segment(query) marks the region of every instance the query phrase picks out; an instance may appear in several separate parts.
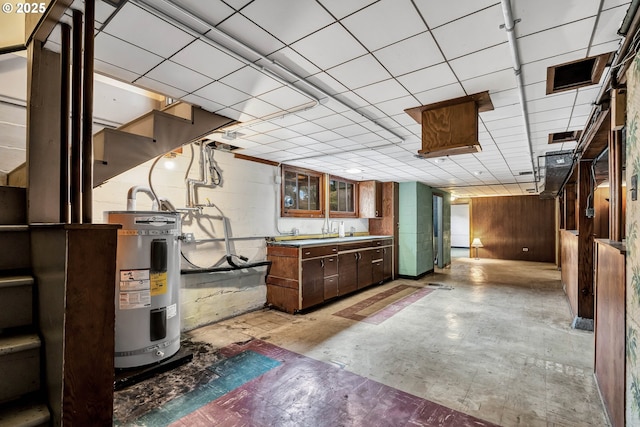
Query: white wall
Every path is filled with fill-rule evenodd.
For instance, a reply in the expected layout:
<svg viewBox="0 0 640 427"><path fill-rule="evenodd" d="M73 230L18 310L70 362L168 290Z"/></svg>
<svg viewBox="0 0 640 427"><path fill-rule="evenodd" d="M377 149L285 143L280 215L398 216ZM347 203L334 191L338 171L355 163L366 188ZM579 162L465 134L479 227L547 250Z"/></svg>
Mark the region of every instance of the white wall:
<svg viewBox="0 0 640 427"><path fill-rule="evenodd" d="M198 188L198 203L212 202L229 219L232 253L248 257L252 261L266 260L266 237L279 235L280 231L287 234L294 228L298 228L300 234L320 234L325 219L307 219L279 218L279 185L275 181L280 172L278 167L234 158L232 153L216 151L214 156L222 176L222 184L214 188ZM181 282L182 329L186 330L237 315L244 312L263 307L266 301L266 288L264 278L265 266L232 272L183 276ZM153 160L112 179L94 190L94 215L97 223L104 211L126 210L127 190L134 185L148 186L148 174ZM170 170L166 169L167 158L160 160L153 171L152 182L158 196L168 198L176 208L186 207L186 191L184 177L190 158L190 148L186 145L182 154L173 159L176 168ZM193 232L197 240L224 237L223 225L217 208L207 207L201 214L183 215L182 232ZM208 267L224 258L225 246L223 241L182 244L183 255L201 267ZM353 226L359 232L368 230L368 219L345 219L346 230ZM151 200L144 194L140 193L137 198L137 210L151 210ZM195 157L189 178L199 179L198 157L199 148L195 146ZM188 266L183 260L183 269Z"/></svg>
<svg viewBox="0 0 640 427"><path fill-rule="evenodd" d="M470 230L469 226L470 222L469 217L469 204L459 204L457 205L451 205L451 247L469 247Z"/></svg>

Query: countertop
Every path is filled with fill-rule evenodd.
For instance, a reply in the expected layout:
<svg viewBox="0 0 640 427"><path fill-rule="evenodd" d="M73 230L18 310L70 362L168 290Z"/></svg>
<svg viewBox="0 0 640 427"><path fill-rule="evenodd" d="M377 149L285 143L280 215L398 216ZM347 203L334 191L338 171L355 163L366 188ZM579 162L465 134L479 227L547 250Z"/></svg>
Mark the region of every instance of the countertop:
<svg viewBox="0 0 640 427"><path fill-rule="evenodd" d="M393 236L379 235L367 235L365 236L346 236L342 238L338 237L320 238L294 240L274 241L267 242L271 245L299 247L306 246L313 246L331 244L346 243L359 241L376 240L393 238Z"/></svg>

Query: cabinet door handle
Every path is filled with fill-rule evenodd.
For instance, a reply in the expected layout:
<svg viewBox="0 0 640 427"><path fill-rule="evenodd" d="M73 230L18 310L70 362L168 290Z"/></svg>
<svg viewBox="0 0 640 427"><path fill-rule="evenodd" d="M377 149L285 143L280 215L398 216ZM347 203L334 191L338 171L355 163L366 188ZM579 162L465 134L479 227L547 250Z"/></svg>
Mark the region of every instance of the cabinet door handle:
<svg viewBox="0 0 640 427"><path fill-rule="evenodd" d="M358 260L358 253L354 253L355 259Z"/></svg>
<svg viewBox="0 0 640 427"><path fill-rule="evenodd" d="M321 259L321 267L324 268L324 259Z"/></svg>

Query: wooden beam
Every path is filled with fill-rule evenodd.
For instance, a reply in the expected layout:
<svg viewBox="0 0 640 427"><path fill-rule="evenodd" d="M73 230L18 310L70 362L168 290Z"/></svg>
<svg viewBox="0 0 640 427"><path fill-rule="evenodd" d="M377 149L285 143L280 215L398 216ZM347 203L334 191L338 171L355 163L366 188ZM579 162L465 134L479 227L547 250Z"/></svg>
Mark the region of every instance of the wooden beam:
<svg viewBox="0 0 640 427"><path fill-rule="evenodd" d="M582 160L579 164L578 201L578 293L578 311L576 314L579 318L586 319L593 319L594 315L593 272L594 242L594 238L593 234L594 224L593 217L587 217L586 210L589 205L588 201L593 199L593 185L591 175L591 168L592 162L589 160Z"/></svg>
<svg viewBox="0 0 640 427"><path fill-rule="evenodd" d="M609 239L615 241L622 241L624 223L622 219L622 131L616 130L611 135L609 143L609 184L609 219L610 223L609 230Z"/></svg>

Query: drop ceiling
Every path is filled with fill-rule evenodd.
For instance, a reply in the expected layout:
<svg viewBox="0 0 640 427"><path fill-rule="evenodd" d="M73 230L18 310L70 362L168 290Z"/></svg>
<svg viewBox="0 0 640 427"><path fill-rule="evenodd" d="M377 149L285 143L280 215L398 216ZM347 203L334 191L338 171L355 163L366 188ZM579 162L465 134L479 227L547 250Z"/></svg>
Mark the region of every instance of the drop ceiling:
<svg viewBox="0 0 640 427"><path fill-rule="evenodd" d="M549 133L582 130L607 73L597 85L546 96L546 67L617 50L622 39L616 34L630 2L617 0L512 0L530 128L533 158L529 151L515 75L500 2L492 0L459 0L452 2L425 0L210 0L205 3L194 0L129 0L117 8L110 3L97 0L95 67L98 72L241 121L233 128L240 136L232 142L244 155L295 165L358 180L418 181L464 196L510 195L530 194L536 187L531 169L546 152L574 149L575 141L548 145ZM479 113L479 140L483 151L440 159L422 159L414 157L421 147L421 127L403 110L488 90L495 110ZM58 48L55 31L46 46L54 50ZM210 138L227 142L217 133ZM347 169L359 169L358 174L346 173Z"/></svg>

